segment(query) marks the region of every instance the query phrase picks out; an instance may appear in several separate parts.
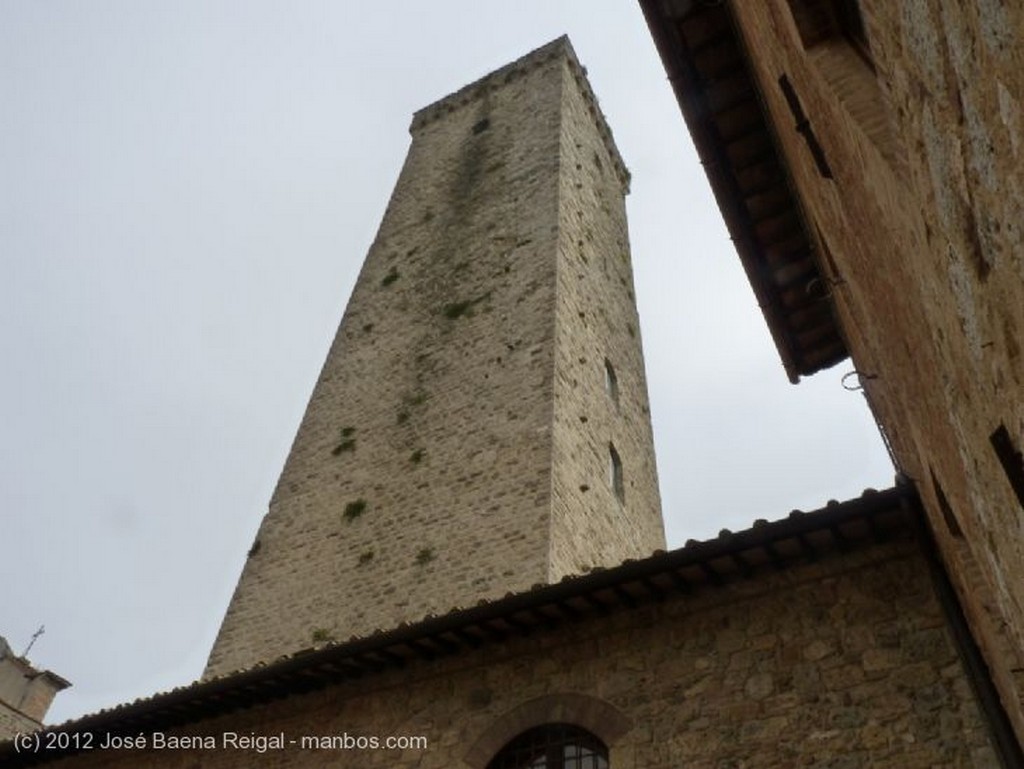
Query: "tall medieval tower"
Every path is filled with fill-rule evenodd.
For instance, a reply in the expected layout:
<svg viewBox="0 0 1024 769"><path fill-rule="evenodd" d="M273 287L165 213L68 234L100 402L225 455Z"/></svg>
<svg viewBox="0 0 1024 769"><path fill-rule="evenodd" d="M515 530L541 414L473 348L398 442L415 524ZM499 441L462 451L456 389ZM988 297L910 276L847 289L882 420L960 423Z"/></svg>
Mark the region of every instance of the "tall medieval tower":
<svg viewBox="0 0 1024 769"><path fill-rule="evenodd" d="M333 639L348 639L631 558L641 558L664 545L645 377L633 287L624 203L629 177L569 41L561 38L415 114L412 145L318 381L211 654L205 675L214 677Z"/></svg>

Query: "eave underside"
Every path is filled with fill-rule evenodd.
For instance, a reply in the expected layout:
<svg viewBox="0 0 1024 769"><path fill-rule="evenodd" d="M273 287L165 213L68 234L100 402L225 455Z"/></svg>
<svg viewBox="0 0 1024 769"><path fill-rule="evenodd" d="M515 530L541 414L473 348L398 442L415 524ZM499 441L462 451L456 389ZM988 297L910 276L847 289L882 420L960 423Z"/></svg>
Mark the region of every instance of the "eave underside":
<svg viewBox="0 0 1024 769"><path fill-rule="evenodd" d="M641 0L641 5L725 222L791 382L836 364L849 356L798 200L792 190L765 108L727 3L678 0Z"/></svg>

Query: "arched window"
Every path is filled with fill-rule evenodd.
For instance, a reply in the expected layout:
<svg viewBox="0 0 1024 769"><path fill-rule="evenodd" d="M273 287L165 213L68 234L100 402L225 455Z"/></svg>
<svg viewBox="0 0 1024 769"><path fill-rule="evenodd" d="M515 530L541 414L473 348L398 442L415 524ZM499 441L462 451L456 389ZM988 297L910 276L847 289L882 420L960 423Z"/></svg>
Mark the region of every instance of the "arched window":
<svg viewBox="0 0 1024 769"><path fill-rule="evenodd" d="M588 731L569 724L546 724L526 731L508 743L488 765L487 769L608 769L607 749L600 740Z"/></svg>

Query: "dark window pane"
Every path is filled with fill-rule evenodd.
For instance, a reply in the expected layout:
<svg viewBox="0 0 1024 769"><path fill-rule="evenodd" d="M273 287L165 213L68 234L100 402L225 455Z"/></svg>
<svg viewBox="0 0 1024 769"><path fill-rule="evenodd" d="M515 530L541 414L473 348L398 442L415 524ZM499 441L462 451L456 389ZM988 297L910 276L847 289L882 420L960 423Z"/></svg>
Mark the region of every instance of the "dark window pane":
<svg viewBox="0 0 1024 769"><path fill-rule="evenodd" d="M507 744L488 766L488 769L608 769L607 749L594 735L578 727L568 724L551 724L534 728L520 735Z"/></svg>

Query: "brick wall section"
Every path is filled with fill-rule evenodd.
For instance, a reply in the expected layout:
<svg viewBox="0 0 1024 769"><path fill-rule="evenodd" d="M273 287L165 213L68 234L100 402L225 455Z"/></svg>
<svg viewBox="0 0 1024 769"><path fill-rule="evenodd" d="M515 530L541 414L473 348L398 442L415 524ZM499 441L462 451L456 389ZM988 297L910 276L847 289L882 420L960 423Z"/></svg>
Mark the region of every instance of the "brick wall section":
<svg viewBox="0 0 1024 769"><path fill-rule="evenodd" d="M1024 8L1012 3L861 3L875 71L871 70L841 35L804 49L791 9L805 0L731 4L813 232L818 234L822 260L855 365L865 376L866 392L905 473L917 482L946 561L1019 736L1024 741L1024 552L1024 513L990 444L990 435L1003 423L1018 448L1024 447L1024 252L1021 229L1024 183L1021 176ZM834 174L832 181L821 178L778 88L778 79L784 73L791 79Z"/></svg>
<svg viewBox="0 0 1024 769"><path fill-rule="evenodd" d="M147 766L175 768L260 766L303 767L330 765L370 767L483 767L498 747L522 727L546 719L583 723L608 742L613 769L658 769L681 766L691 769L896 766L906 769L945 766L988 768L996 762L934 596L925 562L912 541L898 541L727 586L596 619L562 625L554 631L502 643L465 656L427 663L206 721L191 728L190 734L219 735L224 731L270 735L423 735L430 741L426 751L303 752L293 748L263 756L221 750L202 753L96 753L60 761L60 766L87 767Z"/></svg>
<svg viewBox="0 0 1024 769"><path fill-rule="evenodd" d="M640 352L636 314L632 304L622 199L626 174L566 39L560 40L417 113L412 124L413 142L375 241L370 249L210 658L207 675L221 674L331 639L347 639L553 580L596 564L611 565L662 546L651 441ZM606 247L592 246L594 272L616 257L615 282L592 299L619 330L614 342L621 381L629 388L628 418L614 428L630 467L635 512L628 514L602 489L610 427L596 416L606 395L591 388L564 398L555 389L584 356L594 365L613 347L611 332L580 340L564 327L586 322L567 309L565 267L563 222L570 167L562 155L567 133L585 133L588 164L597 152L602 163L601 193L589 190L591 178L573 177L571 201L575 207L600 194L607 199L607 212L588 214L589 222L612 216L616 241ZM595 489L572 522L560 472ZM574 455L553 448L554 434L574 433ZM601 429L592 430L578 418L590 412ZM573 529L587 515L601 518L599 524ZM580 467L555 470L571 461Z"/></svg>

